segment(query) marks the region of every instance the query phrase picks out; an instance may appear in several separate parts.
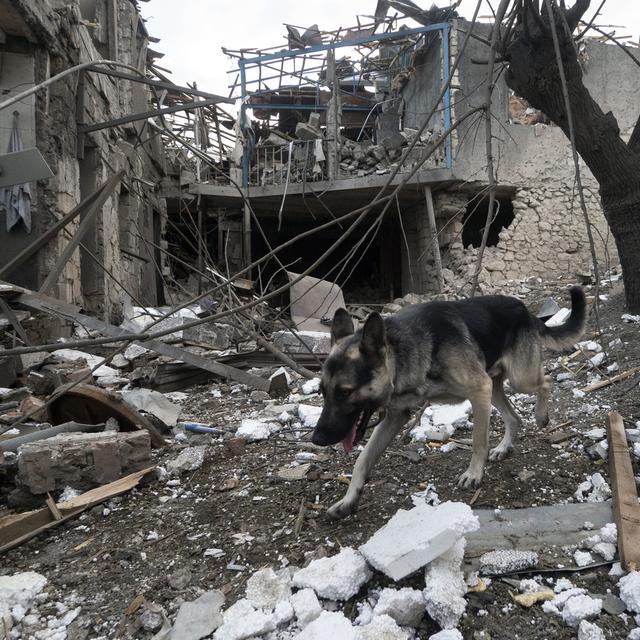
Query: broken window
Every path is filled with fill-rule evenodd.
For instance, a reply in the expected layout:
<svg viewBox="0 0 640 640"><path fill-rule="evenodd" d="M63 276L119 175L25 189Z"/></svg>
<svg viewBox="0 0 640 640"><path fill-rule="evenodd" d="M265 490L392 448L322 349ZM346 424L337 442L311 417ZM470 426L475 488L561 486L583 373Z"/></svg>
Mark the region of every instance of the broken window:
<svg viewBox="0 0 640 640"><path fill-rule="evenodd" d="M528 102L523 98L510 91L509 98L509 122L516 124L530 125L541 124L551 124L550 119L541 111L530 106Z"/></svg>
<svg viewBox="0 0 640 640"><path fill-rule="evenodd" d="M489 197L471 199L467 206L463 221L462 241L464 247L481 247L483 232L487 217L489 202ZM487 246L497 246L499 239L499 235L503 228L507 228L512 222L514 218L513 202L510 196L495 197L494 210L487 239Z"/></svg>
<svg viewBox="0 0 640 640"><path fill-rule="evenodd" d="M134 239L132 233L132 203L130 191L122 185L118 201L118 216L119 230L120 250L125 253L134 251L135 247Z"/></svg>

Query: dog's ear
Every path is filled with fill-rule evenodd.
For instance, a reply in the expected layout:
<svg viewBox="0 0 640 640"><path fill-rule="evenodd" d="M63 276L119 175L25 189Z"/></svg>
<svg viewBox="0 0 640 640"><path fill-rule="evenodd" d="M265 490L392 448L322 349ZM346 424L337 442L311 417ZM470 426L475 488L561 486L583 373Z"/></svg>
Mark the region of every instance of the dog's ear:
<svg viewBox="0 0 640 640"><path fill-rule="evenodd" d="M383 351L386 346L386 331L383 319L378 312L373 312L368 316L366 321L362 330L362 337L360 345L361 352L366 356L377 359L382 356Z"/></svg>
<svg viewBox="0 0 640 640"><path fill-rule="evenodd" d="M335 313L332 321L331 330L331 343L332 345L339 340L353 334L355 330L351 317L347 311L343 308L339 308Z"/></svg>

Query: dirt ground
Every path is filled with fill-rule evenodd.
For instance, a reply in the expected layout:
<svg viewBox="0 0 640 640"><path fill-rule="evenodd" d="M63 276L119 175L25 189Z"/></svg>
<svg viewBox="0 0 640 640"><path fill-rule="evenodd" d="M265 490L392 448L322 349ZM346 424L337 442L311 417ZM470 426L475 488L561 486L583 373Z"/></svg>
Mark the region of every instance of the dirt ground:
<svg viewBox="0 0 640 640"><path fill-rule="evenodd" d="M571 420L572 438L555 445L534 426L532 398L517 397L524 425L517 451L503 462L488 463L480 493L456 489L455 481L469 463L470 451L463 447L444 453L405 437L394 442L374 471L357 514L339 522L330 521L324 510L343 495L357 452L347 456L341 449L323 451L303 480L287 481L278 478L277 470L289 464L305 446L281 436L231 451L227 439L197 435L188 444L208 444L205 462L200 469L180 477L180 483L151 482L3 555L0 574L34 570L48 577L49 604L41 606L41 613L73 594L82 612L68 630L70 639L127 637L150 638L153 634L136 627L134 616L125 617L125 609L139 595L164 607L171 619L182 601L194 599L202 590L221 589L227 594L227 605L242 596L244 584L253 571L265 566L303 565L308 559L336 553L340 546L358 547L399 509L412 507L410 496L432 483L440 499L470 502L475 496L474 508L516 508L572 502L578 485L598 470L608 479L608 465L587 455L584 432L594 427L604 427L608 408L616 408L631 428L640 417L638 376L577 398L565 383L554 383L550 428ZM511 603L512 586L494 578L486 592L469 595L467 611L459 627L465 638L514 639L575 638L577 632L540 608L523 609ZM241 418L264 409L265 401L252 402L248 392L231 393L228 385L208 384L188 389L181 418L233 429ZM625 348L608 353L607 364L618 361L620 372L640 364L640 324L623 324L624 302L619 286L603 289L599 323L603 333L595 339L606 348L610 341L620 337ZM592 594L618 593L606 567L566 576ZM596 620L610 638L625 638L634 621L604 613ZM526 302L535 311L547 293L566 301L565 283L529 291ZM192 577L182 590L171 587L167 577L186 568ZM160 466L187 444L174 443L155 455ZM416 636L424 639L439 629L426 616ZM356 603L366 596L370 584L343 609L348 616L356 617ZM424 575L420 572L397 586L424 587ZM493 415L492 445L501 437L501 419ZM547 368L553 378L563 370L551 354ZM579 387L586 384L589 368L585 366L575 376ZM373 582L387 587L391 581L377 573ZM590 315L589 336L594 336L597 329L594 314ZM224 556L206 555L206 549L223 549ZM464 441L471 433L459 430L454 437ZM213 398L211 388L222 390L222 398ZM320 395L304 402L320 404Z"/></svg>

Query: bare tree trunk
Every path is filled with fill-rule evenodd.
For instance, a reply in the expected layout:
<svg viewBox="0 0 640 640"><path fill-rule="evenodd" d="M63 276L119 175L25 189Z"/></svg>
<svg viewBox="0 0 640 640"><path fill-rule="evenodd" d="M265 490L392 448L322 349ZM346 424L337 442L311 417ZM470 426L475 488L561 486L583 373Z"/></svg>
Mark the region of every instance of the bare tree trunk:
<svg viewBox="0 0 640 640"><path fill-rule="evenodd" d="M628 307L634 312L640 311L640 157L635 148L635 139L630 146L621 139L618 124L612 113L604 113L584 86L581 70L569 31L574 29L589 5L589 0L579 0L572 9L565 11L555 8L556 24L573 117L576 148L598 182L602 207L616 244L621 263ZM506 79L508 85L534 107L542 111L569 136L568 123L561 82L556 63L549 19L528 0L524 0L516 35L507 46L505 57L509 64Z"/></svg>

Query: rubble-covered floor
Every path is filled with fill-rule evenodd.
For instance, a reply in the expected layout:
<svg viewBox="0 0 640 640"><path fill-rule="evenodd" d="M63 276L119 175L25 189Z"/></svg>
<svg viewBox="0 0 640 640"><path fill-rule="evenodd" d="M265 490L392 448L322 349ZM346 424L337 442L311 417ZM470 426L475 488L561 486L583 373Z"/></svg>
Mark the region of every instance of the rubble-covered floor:
<svg viewBox="0 0 640 640"><path fill-rule="evenodd" d="M242 418L263 416L273 401L235 385L211 383L187 389L180 418L220 427L230 432L224 437L179 433L164 450L153 452L154 461L163 468L187 446L206 446L204 463L194 471L166 475L107 503L3 555L0 575L32 570L47 577L46 598L38 605L33 627L23 626L23 638L59 637L35 632L78 606L81 610L67 628L68 639L113 637L152 638L155 633L142 627L139 613L124 614L137 595L162 607L171 621L182 602L194 600L204 592L218 588L226 594L225 608L244 595L247 579L261 567L302 566L311 558L335 555L341 547L359 547L400 508L412 508L411 496L432 484L440 500L470 502L476 491L456 489L455 481L467 466L471 452L464 446L443 451L405 437L394 442L375 469L356 515L338 522L329 520L324 510L343 495L357 452L347 455L341 449L316 451L285 430L266 440L245 444L232 437ZM573 502L579 485L597 471L608 479L608 465L596 452L586 453L596 441L584 434L595 428L605 428L607 412L614 407L633 426L640 418L640 400L637 377L582 395L573 391L587 383L590 367L571 362L577 375L554 385L550 427L572 420L564 429L574 434L556 445L534 425L532 396L516 395L514 402L525 423L516 452L503 462L489 463L473 508L505 509ZM468 606L459 626L464 638L576 638L576 629L536 605L527 609L513 603L514 584L494 578L484 592L467 594ZM588 334L608 351L603 367L617 362L620 372L640 364L640 323L622 323L623 297L618 285L604 289L599 318L604 335L595 337L592 316ZM576 573L544 573L537 581L544 585L564 577L593 595L618 594L615 577L608 577L608 566ZM633 615L602 613L594 621L609 638L624 638L635 625ZM325 608L339 608L352 620L358 613L357 604L365 600L375 587L394 586L390 579L377 572L357 596L340 605L325 601ZM540 569L573 565L573 550L557 548L542 552ZM524 295L531 309L537 309L545 295L564 296L565 283L548 287L528 286ZM302 480L283 480L278 472L295 461L311 465ZM322 404L318 393L302 398L294 380L291 397L275 404ZM425 615L415 637L426 638L438 631L438 626ZM557 355L549 355L546 369L554 379L566 371ZM395 585L424 588L423 571ZM492 446L501 436L501 419L493 415ZM472 433L459 428L453 438L464 443ZM607 347L618 337L624 345ZM274 419L281 411L270 409Z"/></svg>

